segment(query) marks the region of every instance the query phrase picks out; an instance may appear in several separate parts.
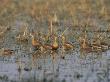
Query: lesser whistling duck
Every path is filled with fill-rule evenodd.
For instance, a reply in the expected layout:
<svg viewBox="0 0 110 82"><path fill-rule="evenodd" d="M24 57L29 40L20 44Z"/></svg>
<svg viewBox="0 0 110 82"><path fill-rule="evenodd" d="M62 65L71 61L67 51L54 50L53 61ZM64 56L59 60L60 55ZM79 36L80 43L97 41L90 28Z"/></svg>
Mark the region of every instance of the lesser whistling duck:
<svg viewBox="0 0 110 82"><path fill-rule="evenodd" d="M45 50L52 50L52 46L49 44L44 44L43 47Z"/></svg>
<svg viewBox="0 0 110 82"><path fill-rule="evenodd" d="M92 51L101 51L102 49L100 45L92 45Z"/></svg>
<svg viewBox="0 0 110 82"><path fill-rule="evenodd" d="M105 51L109 49L109 45L106 40L108 40L104 37L101 37L100 35L99 40L100 38L99 42L103 52L104 51Z"/></svg>
<svg viewBox="0 0 110 82"><path fill-rule="evenodd" d="M66 43L66 39L64 35L62 35L62 46L64 49L65 50L69 50L74 48L74 47L71 43L67 42Z"/></svg>
<svg viewBox="0 0 110 82"><path fill-rule="evenodd" d="M82 49L84 49L88 48L88 41L87 43L86 39L82 39L81 46Z"/></svg>
<svg viewBox="0 0 110 82"><path fill-rule="evenodd" d="M28 40L28 35L26 34L28 34L27 30L27 26L24 31L23 35L20 34L16 37L17 41L23 42L27 42Z"/></svg>
<svg viewBox="0 0 110 82"><path fill-rule="evenodd" d="M91 44L92 51L94 52L95 50L95 52L100 51L102 51L102 48L99 41L93 41Z"/></svg>
<svg viewBox="0 0 110 82"><path fill-rule="evenodd" d="M91 52L92 50L91 45L88 40L87 32L85 30L84 32L84 37L79 37L80 41L80 44L81 50L85 50L87 52Z"/></svg>
<svg viewBox="0 0 110 82"><path fill-rule="evenodd" d="M35 38L34 34L29 33L31 34L30 35L32 38L32 46L37 49L39 49L41 45L41 43Z"/></svg>
<svg viewBox="0 0 110 82"><path fill-rule="evenodd" d="M99 39L101 39L99 41L102 51L105 51L109 49L109 46L106 41L103 40L106 40L105 37L101 37L100 35Z"/></svg>
<svg viewBox="0 0 110 82"><path fill-rule="evenodd" d="M105 46L106 45L102 42L100 41L104 38L100 36L102 35L98 34L97 35L94 39L92 44L91 44L93 49L96 50L100 50L101 51Z"/></svg>
<svg viewBox="0 0 110 82"><path fill-rule="evenodd" d="M92 51L91 45L87 42L85 38L84 37L80 43L81 50L83 50L87 52L88 53Z"/></svg>
<svg viewBox="0 0 110 82"><path fill-rule="evenodd" d="M28 40L28 38L24 36L19 34L16 38L17 41L22 42L27 42Z"/></svg>
<svg viewBox="0 0 110 82"><path fill-rule="evenodd" d="M40 49L41 51L50 50L52 49L52 46L49 44L51 43L49 37L50 36L45 35L41 37L40 36L42 43L40 47Z"/></svg>
<svg viewBox="0 0 110 82"><path fill-rule="evenodd" d="M9 49L5 49L3 48L1 49L0 50L0 55L3 56L11 56L12 55L14 51Z"/></svg>
<svg viewBox="0 0 110 82"><path fill-rule="evenodd" d="M57 42L58 38L59 37L54 36L54 40L52 46L52 50L57 50L59 47L58 40Z"/></svg>
<svg viewBox="0 0 110 82"><path fill-rule="evenodd" d="M101 45L102 51L105 51L109 49L109 47L107 43L103 42L101 42Z"/></svg>
<svg viewBox="0 0 110 82"><path fill-rule="evenodd" d="M46 35L42 37L42 41L43 39L41 49L43 51L49 50L52 50L51 39L49 35Z"/></svg>

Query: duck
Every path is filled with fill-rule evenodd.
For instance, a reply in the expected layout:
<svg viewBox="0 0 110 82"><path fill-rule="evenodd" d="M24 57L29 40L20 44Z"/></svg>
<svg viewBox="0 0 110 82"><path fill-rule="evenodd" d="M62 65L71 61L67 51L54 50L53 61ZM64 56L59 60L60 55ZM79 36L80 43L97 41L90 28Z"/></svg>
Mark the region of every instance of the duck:
<svg viewBox="0 0 110 82"><path fill-rule="evenodd" d="M0 50L0 56L11 56L13 54L14 50L2 48Z"/></svg>
<svg viewBox="0 0 110 82"><path fill-rule="evenodd" d="M58 41L58 37L56 36L54 36L54 40L51 46L52 48L52 50L57 50L59 47Z"/></svg>
<svg viewBox="0 0 110 82"><path fill-rule="evenodd" d="M16 40L19 42L28 42L29 36L28 38L27 28L26 26L24 33L23 31L23 34L18 34L18 36L16 36Z"/></svg>
<svg viewBox="0 0 110 82"><path fill-rule="evenodd" d="M87 31L85 29L84 33L83 35L82 33L83 37L79 37L80 45L80 49L83 50L88 53L92 52L92 48L91 43L90 43L88 38Z"/></svg>
<svg viewBox="0 0 110 82"><path fill-rule="evenodd" d="M51 44L50 46L51 41L49 36L47 35L43 35L40 37L40 41L43 43L40 43L40 51L43 52L49 50L53 49L52 48Z"/></svg>
<svg viewBox="0 0 110 82"><path fill-rule="evenodd" d="M109 45L107 43L103 42L101 42L101 45L102 51L105 51L109 49Z"/></svg>
<svg viewBox="0 0 110 82"><path fill-rule="evenodd" d="M92 48L90 43L89 45L89 42L84 38L83 38L80 43L80 50L82 51L83 50L88 53L92 52Z"/></svg>
<svg viewBox="0 0 110 82"><path fill-rule="evenodd" d="M28 38L23 35L21 35L19 34L16 38L17 41L20 42L28 42Z"/></svg>
<svg viewBox="0 0 110 82"><path fill-rule="evenodd" d="M53 43L46 43L43 45L42 45L45 50L50 50L54 51L58 50L59 46L58 42L58 38L59 37L55 36L54 35L53 40L54 38Z"/></svg>
<svg viewBox="0 0 110 82"><path fill-rule="evenodd" d="M35 38L34 33L30 33L31 38L32 36L32 42L31 40L32 46L36 49L40 49L41 45L42 45L40 41L39 41Z"/></svg>
<svg viewBox="0 0 110 82"><path fill-rule="evenodd" d="M74 48L73 44L69 43L71 42L66 42L66 39L64 35L62 35L62 48L65 50L70 50Z"/></svg>
<svg viewBox="0 0 110 82"><path fill-rule="evenodd" d="M92 45L91 43L92 51L101 51L102 49L101 44L100 46L100 42L97 43L96 41L93 41Z"/></svg>
<svg viewBox="0 0 110 82"><path fill-rule="evenodd" d="M90 46L89 45L85 38L83 38L81 43L80 44L82 49L86 49Z"/></svg>
<svg viewBox="0 0 110 82"><path fill-rule="evenodd" d="M42 46L44 50L52 50L52 46L49 44L45 44Z"/></svg>

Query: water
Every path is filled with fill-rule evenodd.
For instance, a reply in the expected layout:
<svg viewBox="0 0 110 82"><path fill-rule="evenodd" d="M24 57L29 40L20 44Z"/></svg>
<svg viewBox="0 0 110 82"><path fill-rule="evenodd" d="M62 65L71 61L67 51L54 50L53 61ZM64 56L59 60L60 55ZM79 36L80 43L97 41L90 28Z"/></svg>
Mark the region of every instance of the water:
<svg viewBox="0 0 110 82"><path fill-rule="evenodd" d="M9 58L4 58L0 57L0 75L2 78L2 79L0 78L3 82L9 82L13 80L14 81L23 82L27 82L25 81L30 80L29 82L33 80L37 81L38 80L42 82L45 82L41 80L45 79L44 78L49 81L50 80L54 81L52 82L58 81L60 82L65 80L67 82L74 82L72 81L79 82L101 82L98 80L101 80L103 82L107 82L107 78L108 79L106 75L109 77L109 74L107 74L108 72L110 70L107 70L108 66L107 64L110 62L109 58L110 56L110 51L107 51L101 54L93 53L85 54L88 56L84 57L79 55L81 53L73 51L72 50L71 54L65 54L65 59L61 59L61 54L54 53L51 55L55 55L55 59L54 61L48 53L46 53L48 54L44 57L37 58L34 62L34 67L32 64L33 61L32 60L31 54L27 54L25 53L26 56L23 57L23 54L20 52L14 56L13 56ZM20 63L21 68L21 72L18 71L18 65L20 65L16 63L17 58L15 58L19 55L18 59L21 59L17 62ZM4 81L7 80L9 81Z"/></svg>

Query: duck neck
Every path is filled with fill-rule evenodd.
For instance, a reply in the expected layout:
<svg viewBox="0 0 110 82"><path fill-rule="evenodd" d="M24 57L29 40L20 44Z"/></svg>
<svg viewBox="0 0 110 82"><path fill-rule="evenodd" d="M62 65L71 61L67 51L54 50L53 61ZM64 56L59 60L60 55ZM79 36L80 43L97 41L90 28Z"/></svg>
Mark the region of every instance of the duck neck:
<svg viewBox="0 0 110 82"><path fill-rule="evenodd" d="M64 45L65 41L66 41L64 35L62 38L62 42Z"/></svg>
<svg viewBox="0 0 110 82"><path fill-rule="evenodd" d="M86 48L86 40L84 38L83 41L82 47L85 48Z"/></svg>
<svg viewBox="0 0 110 82"><path fill-rule="evenodd" d="M53 46L56 46L54 47L58 46L57 37L55 37L54 41Z"/></svg>
<svg viewBox="0 0 110 82"><path fill-rule="evenodd" d="M34 36L32 36L32 42L34 43L36 41Z"/></svg>

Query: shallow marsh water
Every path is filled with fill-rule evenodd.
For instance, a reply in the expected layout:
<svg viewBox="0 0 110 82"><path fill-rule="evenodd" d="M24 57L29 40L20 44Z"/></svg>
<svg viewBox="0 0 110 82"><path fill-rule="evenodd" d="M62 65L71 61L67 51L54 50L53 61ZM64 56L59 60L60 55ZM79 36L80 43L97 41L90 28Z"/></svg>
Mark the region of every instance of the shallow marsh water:
<svg viewBox="0 0 110 82"><path fill-rule="evenodd" d="M8 57L0 57L0 82L109 82L110 76L109 72L110 60L110 51L108 50L104 52L95 52L89 53L81 52L79 48L79 45L75 40L73 35L68 37L70 41L73 41L73 43L76 43L76 48L77 49L66 52L64 52L60 49L56 52L51 53L50 51L47 51L44 53L37 51L36 52L37 57L34 61L32 57L33 49L31 43L31 38L30 38L28 43L17 43L15 39L15 38L18 32L19 34L20 25L22 25L22 22L17 21L17 23L13 24L12 25L13 28L8 32L7 32L2 40L0 47L8 48L14 50L14 54L12 56ZM80 31L77 30L73 32L78 34L80 34ZM89 37L93 34L92 32L88 33ZM63 60L61 57L63 54L65 57ZM21 69L19 71L19 67L20 65ZM62 28L62 26L59 26L59 28ZM69 31L67 31L67 35ZM31 30L32 28L28 29ZM17 29L12 29L15 28Z"/></svg>
<svg viewBox="0 0 110 82"><path fill-rule="evenodd" d="M18 50L13 56L6 58L8 57L2 58L4 57L0 57L0 80L3 82L37 82L57 82L75 82L109 82L110 75L109 72L110 64L109 66L110 60L110 52L109 50L105 52L97 53L88 53L90 54L81 53L78 51L74 51L76 50L66 53L64 53L65 57L65 59L62 59L61 56L61 51L60 51L57 53L53 53L52 56L54 56L54 61L52 58L49 53L43 54L39 54L44 56L45 57L40 57L35 60L34 63L34 67L33 65L32 54L30 53L24 53L26 52L22 50ZM19 70L18 72L18 68L17 59L19 59L21 67L22 67L20 72Z"/></svg>
<svg viewBox="0 0 110 82"><path fill-rule="evenodd" d="M74 35L76 32L79 37L81 31L79 30L74 31L73 35L67 37L69 41L72 41L75 45L76 43L76 48L77 49L66 52L64 50L64 52L60 49L56 52L51 53L50 51L43 52L36 51L37 58L34 61L31 54L34 53L31 43L31 37L28 42L29 43L17 43L15 39L16 35L19 33L20 29L20 25L22 26L23 23L18 21L16 21L11 27L13 28L8 32L7 32L2 40L4 41L2 42L1 43L0 48L5 47L3 48L8 48L14 50L14 54L12 56L8 57L0 57L0 82L109 82L110 76L109 72L110 60L110 50L108 50L104 52L95 52L89 53L81 52L79 48L80 48L78 42L76 42ZM94 32L87 32L89 37L91 38L93 33ZM64 29L62 23L62 25L57 28L59 28ZM64 59L60 57L63 55L66 57ZM66 34L70 33L70 31L69 29L66 33ZM29 31L33 29L28 27ZM21 69L19 71L19 67L20 65ZM33 26L34 28L34 23ZM15 28L17 29L12 29Z"/></svg>

